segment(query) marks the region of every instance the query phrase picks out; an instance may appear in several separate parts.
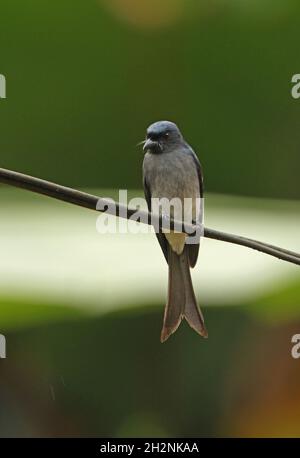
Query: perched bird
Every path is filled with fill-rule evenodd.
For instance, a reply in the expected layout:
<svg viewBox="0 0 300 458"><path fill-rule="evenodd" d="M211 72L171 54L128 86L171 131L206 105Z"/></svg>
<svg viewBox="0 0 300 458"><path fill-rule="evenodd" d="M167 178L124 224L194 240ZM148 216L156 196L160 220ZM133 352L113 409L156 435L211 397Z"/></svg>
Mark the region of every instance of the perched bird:
<svg viewBox="0 0 300 458"><path fill-rule="evenodd" d="M192 149L186 142L176 124L168 121L160 121L148 126L147 134L143 149L145 153L143 164L143 175L144 189L149 211L153 211L153 199L171 200L176 198L174 207L169 208L169 214L164 213L163 205L161 215L172 218L176 212L176 202L182 203L182 209L188 200L194 223L202 222L203 212L199 207L199 203L203 197L203 181L201 165L196 155ZM208 336L204 323L203 315L198 307L193 288L190 271L190 267L194 267L197 261L200 241L200 237L193 243L188 243L188 235L181 233L162 229L156 234L169 268L168 298L165 308L163 327L161 333L161 342L167 340L170 335L176 331L184 317L190 326L203 337ZM184 217L183 211L179 208L175 219L183 221Z"/></svg>

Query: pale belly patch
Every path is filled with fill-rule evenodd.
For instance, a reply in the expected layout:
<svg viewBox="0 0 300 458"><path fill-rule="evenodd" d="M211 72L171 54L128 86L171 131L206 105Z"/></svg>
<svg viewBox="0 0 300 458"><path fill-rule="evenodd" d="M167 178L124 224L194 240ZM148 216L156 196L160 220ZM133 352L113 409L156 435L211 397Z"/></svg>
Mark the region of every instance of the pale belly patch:
<svg viewBox="0 0 300 458"><path fill-rule="evenodd" d="M179 255L183 252L185 244L186 236L187 235L183 233L179 233L169 232L170 233L165 233L165 236L173 251L177 253Z"/></svg>

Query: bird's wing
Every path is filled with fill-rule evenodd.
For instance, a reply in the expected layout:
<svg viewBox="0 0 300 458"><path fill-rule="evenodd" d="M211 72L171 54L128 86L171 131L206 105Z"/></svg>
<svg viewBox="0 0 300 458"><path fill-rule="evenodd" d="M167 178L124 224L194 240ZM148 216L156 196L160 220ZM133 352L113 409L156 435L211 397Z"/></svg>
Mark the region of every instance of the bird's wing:
<svg viewBox="0 0 300 458"><path fill-rule="evenodd" d="M199 184L200 198L203 199L203 194L204 190L203 183L203 178L202 169L201 165L197 156L192 149L190 152L191 156L192 155L197 171L199 182ZM188 244L189 263L192 268L196 265L197 260L199 251L200 243L200 237L199 239L199 243ZM200 219L200 222L203 222L203 214L201 214L199 215ZM202 209L201 207L202 213L203 213L203 201L202 203Z"/></svg>
<svg viewBox="0 0 300 458"><path fill-rule="evenodd" d="M168 264L168 243L165 236L162 232L156 233L156 235L167 262ZM151 212L151 192L146 180L145 176L143 181L144 187L144 192L149 212Z"/></svg>

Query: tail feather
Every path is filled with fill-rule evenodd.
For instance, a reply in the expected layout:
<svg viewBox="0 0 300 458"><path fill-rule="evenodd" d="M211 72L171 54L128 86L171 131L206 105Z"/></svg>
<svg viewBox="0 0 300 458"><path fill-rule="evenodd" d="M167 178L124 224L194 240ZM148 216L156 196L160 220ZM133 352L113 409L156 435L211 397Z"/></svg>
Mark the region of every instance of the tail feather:
<svg viewBox="0 0 300 458"><path fill-rule="evenodd" d="M161 342L167 340L170 335L176 331L182 320L184 315L185 293L185 289L183 283L180 261L180 257L168 246L168 260L169 268L168 291L168 299L165 308L163 327L161 333Z"/></svg>
<svg viewBox="0 0 300 458"><path fill-rule="evenodd" d="M182 262L182 273L185 291L185 301L184 316L190 327L203 337L208 337L208 335L204 322L203 314L198 306L193 287L190 270L189 264L188 253L185 247L185 249L181 256L185 258Z"/></svg>
<svg viewBox="0 0 300 458"><path fill-rule="evenodd" d="M193 288L189 263L187 246L181 255L176 254L169 245L168 250L169 278L168 293L168 300L165 309L164 320L161 335L161 342L167 340L170 335L176 331L183 318L185 318L190 326L198 333L204 337L208 336L204 323L203 315L198 307Z"/></svg>

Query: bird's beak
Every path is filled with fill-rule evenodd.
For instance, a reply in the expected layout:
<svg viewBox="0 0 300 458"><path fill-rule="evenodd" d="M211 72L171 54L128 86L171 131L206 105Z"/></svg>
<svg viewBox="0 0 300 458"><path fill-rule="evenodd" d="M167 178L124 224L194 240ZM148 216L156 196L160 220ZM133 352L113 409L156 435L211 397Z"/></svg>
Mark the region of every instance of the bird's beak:
<svg viewBox="0 0 300 458"><path fill-rule="evenodd" d="M162 151L162 149L159 143L159 142L151 140L152 139L147 139L144 144L143 149L144 152L149 151L153 153L161 153Z"/></svg>
<svg viewBox="0 0 300 458"><path fill-rule="evenodd" d="M138 147L144 145L146 142L146 140L144 140L138 143L137 144L136 146Z"/></svg>

